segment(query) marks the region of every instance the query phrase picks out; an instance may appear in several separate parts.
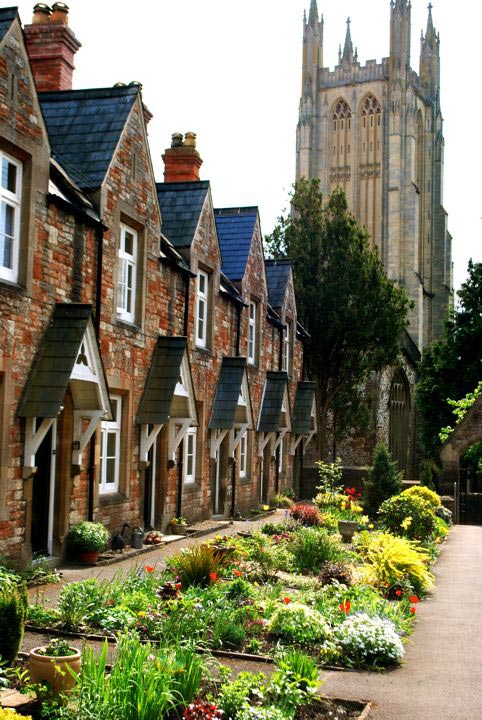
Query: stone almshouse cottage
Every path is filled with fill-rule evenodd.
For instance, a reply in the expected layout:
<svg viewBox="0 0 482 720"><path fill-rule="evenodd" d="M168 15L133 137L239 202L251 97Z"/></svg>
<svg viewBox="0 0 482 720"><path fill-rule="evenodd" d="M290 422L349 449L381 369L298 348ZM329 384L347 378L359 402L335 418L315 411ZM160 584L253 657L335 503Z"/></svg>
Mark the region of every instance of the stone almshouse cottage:
<svg viewBox="0 0 482 720"><path fill-rule="evenodd" d="M193 133L176 134L165 154L165 182L155 183L145 127L150 118L137 84L100 89L72 90L73 59L79 43L68 26L68 8L62 3L35 5L33 22L22 29L16 8L0 9L0 551L23 563L38 555L60 555L69 526L84 519L100 520L114 533L125 522L163 529L173 516L183 514L191 520L230 515L265 502L277 490L300 482L303 449L315 430L314 386L302 377L303 332L298 324L290 264L264 261L258 208L214 209L209 182L198 179L201 162Z"/></svg>

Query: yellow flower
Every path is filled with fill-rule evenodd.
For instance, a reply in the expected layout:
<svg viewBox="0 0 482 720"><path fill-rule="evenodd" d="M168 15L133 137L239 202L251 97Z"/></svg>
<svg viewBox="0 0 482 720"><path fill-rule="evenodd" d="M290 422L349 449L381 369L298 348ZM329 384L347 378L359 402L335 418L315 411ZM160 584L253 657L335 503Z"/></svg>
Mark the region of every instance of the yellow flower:
<svg viewBox="0 0 482 720"><path fill-rule="evenodd" d="M367 515L363 515L359 520L358 522L361 524L365 525L368 523L369 519ZM372 526L373 528L373 525Z"/></svg>
<svg viewBox="0 0 482 720"><path fill-rule="evenodd" d="M146 616L146 612L144 611L139 611L138 613L138 617L141 618L145 617Z"/></svg>
<svg viewBox="0 0 482 720"><path fill-rule="evenodd" d="M401 527L406 530L409 528L412 522L412 518L411 516L407 516L401 523Z"/></svg>
<svg viewBox="0 0 482 720"><path fill-rule="evenodd" d="M341 505L341 509L344 510L346 509L346 502L342 502Z"/></svg>
<svg viewBox="0 0 482 720"><path fill-rule="evenodd" d="M268 511L270 508L270 506L268 505L263 505L262 508L264 511Z"/></svg>
<svg viewBox="0 0 482 720"><path fill-rule="evenodd" d="M369 529L373 529L374 528L374 524L372 523L371 522L368 526Z"/></svg>

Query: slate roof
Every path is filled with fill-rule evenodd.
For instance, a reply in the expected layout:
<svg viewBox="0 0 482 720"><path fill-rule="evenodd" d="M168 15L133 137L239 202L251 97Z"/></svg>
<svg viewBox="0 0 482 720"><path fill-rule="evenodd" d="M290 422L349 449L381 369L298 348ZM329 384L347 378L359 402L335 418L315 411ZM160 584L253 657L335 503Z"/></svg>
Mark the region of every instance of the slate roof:
<svg viewBox="0 0 482 720"><path fill-rule="evenodd" d="M231 429L234 427L235 417L239 396L241 392L242 381L246 370L246 359L243 357L224 357L222 361L209 427L211 429Z"/></svg>
<svg viewBox="0 0 482 720"><path fill-rule="evenodd" d="M6 34L15 18L18 17L18 7L9 7L5 8L0 8L0 43Z"/></svg>
<svg viewBox="0 0 482 720"><path fill-rule="evenodd" d="M258 207L237 208L215 209L216 226L221 250L223 271L231 281L237 281L242 280L246 267L258 214Z"/></svg>
<svg viewBox="0 0 482 720"><path fill-rule="evenodd" d="M265 263L269 302L273 308L281 308L284 302L286 288L292 266L292 261L285 259L280 260L266 260Z"/></svg>
<svg viewBox="0 0 482 720"><path fill-rule="evenodd" d="M194 181L192 182L158 183L156 185L163 223L162 229L163 233L175 247L187 247L191 245L210 185L208 181Z"/></svg>
<svg viewBox="0 0 482 720"><path fill-rule="evenodd" d="M43 340L38 357L26 386L18 411L19 417L32 417L55 418L63 402L68 383L71 376L88 323L92 315L92 306L88 304L57 304Z"/></svg>
<svg viewBox="0 0 482 720"><path fill-rule="evenodd" d="M315 382L300 381L297 385L292 418L292 434L307 435L312 431L311 415L315 394Z"/></svg>
<svg viewBox="0 0 482 720"><path fill-rule="evenodd" d="M287 386L288 376L286 372L278 372L268 371L267 376L266 383L258 426L258 432L278 432L280 428L282 404L285 390Z"/></svg>
<svg viewBox="0 0 482 720"><path fill-rule="evenodd" d="M83 190L93 191L101 186L113 156L130 111L139 92L139 86L123 86L99 89L56 91L39 93L39 98L47 128L53 156L79 186Z"/></svg>
<svg viewBox="0 0 482 720"><path fill-rule="evenodd" d="M139 408L138 420L139 424L164 424L169 418L175 388L180 376L182 360L188 343L186 337L176 336L159 336L154 351L152 361Z"/></svg>

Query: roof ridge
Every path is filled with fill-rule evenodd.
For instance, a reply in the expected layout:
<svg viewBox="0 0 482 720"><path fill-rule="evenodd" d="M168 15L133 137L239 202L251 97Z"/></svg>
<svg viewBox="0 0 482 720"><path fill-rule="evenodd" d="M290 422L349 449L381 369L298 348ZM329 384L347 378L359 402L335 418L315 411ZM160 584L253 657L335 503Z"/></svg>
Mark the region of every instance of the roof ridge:
<svg viewBox="0 0 482 720"><path fill-rule="evenodd" d="M214 213L219 214L226 213L226 215L247 214L247 210L248 211L259 213L259 206L232 206L234 207L214 208Z"/></svg>
<svg viewBox="0 0 482 720"><path fill-rule="evenodd" d="M280 259L272 258L269 258L264 260L266 265L272 264L271 265L293 264L293 260L290 258L278 258Z"/></svg>
<svg viewBox="0 0 482 720"><path fill-rule="evenodd" d="M75 95L80 95L84 94L99 97L108 97L114 95L137 95L140 91L140 86L116 86L97 88L80 88L65 90L55 90L40 92L38 93L40 101L48 101L49 96L55 97L57 100L62 97L66 98Z"/></svg>
<svg viewBox="0 0 482 720"><path fill-rule="evenodd" d="M175 190L176 186L180 189L181 186L189 187L190 190L196 186L200 189L207 189L210 185L210 180L197 180L195 181L188 181L166 182L156 182L156 187L158 190L165 189Z"/></svg>

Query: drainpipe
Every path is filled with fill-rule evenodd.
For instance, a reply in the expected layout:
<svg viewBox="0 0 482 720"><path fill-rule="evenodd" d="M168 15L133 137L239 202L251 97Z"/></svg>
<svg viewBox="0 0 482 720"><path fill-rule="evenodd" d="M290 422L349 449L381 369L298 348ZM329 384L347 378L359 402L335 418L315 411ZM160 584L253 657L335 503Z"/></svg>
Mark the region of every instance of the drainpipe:
<svg viewBox="0 0 482 720"><path fill-rule="evenodd" d="M177 465L178 469L177 486L176 516L179 517L182 515L182 504L183 482L184 447L184 438L179 445L179 460ZM183 335L188 338L189 316L189 305L190 283L190 274L186 272L184 276L185 285L184 302Z"/></svg>
<svg viewBox="0 0 482 720"><path fill-rule="evenodd" d="M100 324L102 297L102 282L103 250L104 228L100 223L96 227L95 233L97 244L97 265L95 295L95 302L94 329L97 340L99 340L100 334ZM88 486L88 520L93 522L94 516L94 501L95 479L95 432L91 438L89 444Z"/></svg>
<svg viewBox="0 0 482 720"><path fill-rule="evenodd" d="M236 504L236 461L234 457L231 468L231 517L233 520L235 516Z"/></svg>
<svg viewBox="0 0 482 720"><path fill-rule="evenodd" d="M186 338L188 335L189 313L189 304L190 282L190 274L185 273L184 277L185 281L184 311L183 329L183 333Z"/></svg>
<svg viewBox="0 0 482 720"><path fill-rule="evenodd" d="M241 311L242 307L239 302L236 306L237 317L236 320L236 340L235 354L238 358L240 354L240 345L241 323Z"/></svg>
<svg viewBox="0 0 482 720"><path fill-rule="evenodd" d="M284 331L283 326L279 326L279 343L278 364L278 371L282 371L283 367L283 355L282 351L283 345L283 335Z"/></svg>

